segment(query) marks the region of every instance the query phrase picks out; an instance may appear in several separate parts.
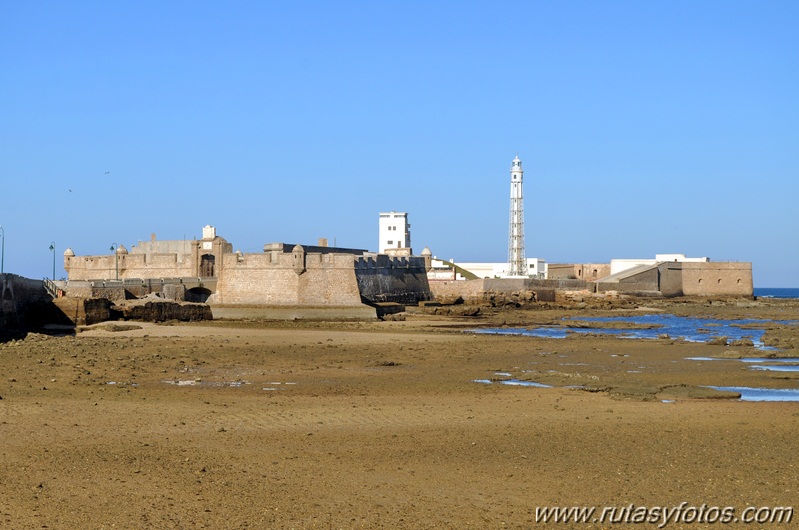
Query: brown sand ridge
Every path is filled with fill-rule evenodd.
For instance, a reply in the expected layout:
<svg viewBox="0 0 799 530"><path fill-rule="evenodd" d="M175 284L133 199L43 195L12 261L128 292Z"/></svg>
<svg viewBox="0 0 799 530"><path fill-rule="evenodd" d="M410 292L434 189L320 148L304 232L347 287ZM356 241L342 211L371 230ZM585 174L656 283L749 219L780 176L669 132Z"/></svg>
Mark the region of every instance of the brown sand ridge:
<svg viewBox="0 0 799 530"><path fill-rule="evenodd" d="M9 528L535 528L535 508L542 506L679 506L799 506L799 403L752 403L726 399L702 386L711 385L799 388L795 374L753 371L736 361L689 362L685 357L759 354L749 346L708 345L661 339L650 341L575 335L562 339L477 335L462 331L477 326L558 323L563 315L578 317L589 313L552 310L490 313L474 319L410 315L406 321L363 323L311 323L217 322L183 325L130 324L94 327L69 338L31 334L24 340L0 344L0 439L0 523ZM798 319L796 306L755 305L751 307L671 306L675 313ZM509 377L562 386L580 385L589 389L537 388L477 383L473 380ZM797 326L774 325L774 340L796 345ZM625 524L547 524L553 528L625 528ZM717 528L721 525L671 524L667 528ZM726 528L779 527L722 525Z"/></svg>

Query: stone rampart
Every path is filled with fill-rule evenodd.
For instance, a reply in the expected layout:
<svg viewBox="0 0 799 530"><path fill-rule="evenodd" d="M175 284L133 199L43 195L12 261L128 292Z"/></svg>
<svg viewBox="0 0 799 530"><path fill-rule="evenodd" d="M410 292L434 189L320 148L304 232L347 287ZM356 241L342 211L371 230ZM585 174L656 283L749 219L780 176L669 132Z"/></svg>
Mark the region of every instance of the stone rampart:
<svg viewBox="0 0 799 530"><path fill-rule="evenodd" d="M665 262L658 264L659 280L659 290L662 296L668 297L683 296L683 279L681 263L673 262Z"/></svg>
<svg viewBox="0 0 799 530"><path fill-rule="evenodd" d="M206 293L210 295L216 287L216 278L169 278L147 279L129 278L122 280L96 280L92 281L80 280L70 280L63 286L66 297L87 298L104 298L116 301L143 297L152 294L156 294L165 299L176 301L206 301L193 299L197 297L199 293Z"/></svg>
<svg viewBox="0 0 799 530"><path fill-rule="evenodd" d="M485 279L476 279L472 280L429 281L430 288L435 300L444 303L452 303L459 299L466 301L477 301L481 299L485 289Z"/></svg>
<svg viewBox="0 0 799 530"><path fill-rule="evenodd" d="M147 279L181 277L188 277L196 275L192 262L178 262L178 254L149 254L139 253L133 254L90 256L79 256L65 257L65 266L70 280L86 280L115 279L118 275L119 279L132 278L142 278Z"/></svg>
<svg viewBox="0 0 799 530"><path fill-rule="evenodd" d="M428 280L424 259L420 257L392 257L385 255L359 257L354 264L354 270L357 281L357 286L361 297L370 303L393 302L404 304L416 304L421 301L427 301L433 298Z"/></svg>
<svg viewBox="0 0 799 530"><path fill-rule="evenodd" d="M327 254L298 252L289 253L281 252L267 252L263 254L225 254L221 275L218 279L216 292L208 301L213 304L226 305L255 305L276 306L297 305L320 306L356 306L362 304L353 266L353 256L344 254Z"/></svg>
<svg viewBox="0 0 799 530"><path fill-rule="evenodd" d="M556 292L569 291L578 291L593 290L586 281L565 279L555 280L547 280L520 278L497 278L454 281L433 281L429 283L436 300L445 303L451 303L459 298L465 302L472 303L515 301L556 301Z"/></svg>
<svg viewBox="0 0 799 530"><path fill-rule="evenodd" d="M737 262L684 262L679 264L682 269L682 291L684 296L742 296L749 297L753 296L753 286L752 267L751 263Z"/></svg>
<svg viewBox="0 0 799 530"><path fill-rule="evenodd" d="M657 293L665 297L684 296L738 296L749 297L753 296L752 263L734 262L662 262L637 274L632 274L612 282L600 282L596 284L598 292L617 291L631 294L642 293Z"/></svg>
<svg viewBox="0 0 799 530"><path fill-rule="evenodd" d="M574 279L590 281L596 280L604 277L610 275L610 264L606 263L602 264L598 263L574 264L553 264L547 265L547 275L548 279Z"/></svg>

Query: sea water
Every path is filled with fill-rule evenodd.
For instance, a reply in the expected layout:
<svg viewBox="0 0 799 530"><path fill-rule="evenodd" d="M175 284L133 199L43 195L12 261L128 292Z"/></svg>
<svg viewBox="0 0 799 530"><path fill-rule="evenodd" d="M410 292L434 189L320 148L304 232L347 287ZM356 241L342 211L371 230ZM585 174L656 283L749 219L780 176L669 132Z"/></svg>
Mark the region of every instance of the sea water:
<svg viewBox="0 0 799 530"><path fill-rule="evenodd" d="M652 329L607 329L599 327L595 328L543 327L530 329L518 328L493 328L470 330L476 333L525 335L542 338L565 338L569 332L613 335L625 338L654 339L667 335L672 338L695 342L707 342L716 337L726 337L730 342L749 338L757 348L763 350L775 349L764 346L762 338L765 331L761 329L741 328L745 325L777 323L790 324L796 321L779 321L755 319L723 320L706 318L682 317L665 314L646 314L626 317L586 317L573 319L582 322L627 322L637 325L651 325Z"/></svg>
<svg viewBox="0 0 799 530"><path fill-rule="evenodd" d="M766 298L799 298L799 288L754 288L754 296Z"/></svg>

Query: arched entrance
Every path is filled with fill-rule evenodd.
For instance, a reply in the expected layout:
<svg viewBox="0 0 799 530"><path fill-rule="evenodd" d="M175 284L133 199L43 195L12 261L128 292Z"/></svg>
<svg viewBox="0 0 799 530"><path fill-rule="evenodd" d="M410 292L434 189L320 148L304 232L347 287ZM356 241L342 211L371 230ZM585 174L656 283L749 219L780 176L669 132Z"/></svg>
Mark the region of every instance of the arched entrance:
<svg viewBox="0 0 799 530"><path fill-rule="evenodd" d="M185 296L185 300L189 302L194 302L205 303L208 299L212 293L209 289L202 287L196 287L186 291Z"/></svg>
<svg viewBox="0 0 799 530"><path fill-rule="evenodd" d="M199 275L201 277L211 277L215 276L215 256L211 254L203 254L201 257Z"/></svg>

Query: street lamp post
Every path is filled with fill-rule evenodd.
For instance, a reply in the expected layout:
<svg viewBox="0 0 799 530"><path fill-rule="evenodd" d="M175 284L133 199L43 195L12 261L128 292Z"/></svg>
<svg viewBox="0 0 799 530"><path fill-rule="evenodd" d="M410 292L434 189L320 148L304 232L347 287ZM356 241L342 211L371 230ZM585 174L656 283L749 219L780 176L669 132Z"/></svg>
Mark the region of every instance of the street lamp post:
<svg viewBox="0 0 799 530"><path fill-rule="evenodd" d="M118 259L119 254L116 251L118 247L117 243L113 243L110 248L110 250L114 252L115 258L115 280L119 280Z"/></svg>
<svg viewBox="0 0 799 530"><path fill-rule="evenodd" d="M52 251L53 255L53 265L52 276L52 280L55 281L55 270L56 266L55 253L55 243L51 242L49 249Z"/></svg>
<svg viewBox="0 0 799 530"><path fill-rule="evenodd" d="M3 238L0 242L0 274L4 273L4 242L5 238L4 234L4 230L2 226L0 226L0 238Z"/></svg>

